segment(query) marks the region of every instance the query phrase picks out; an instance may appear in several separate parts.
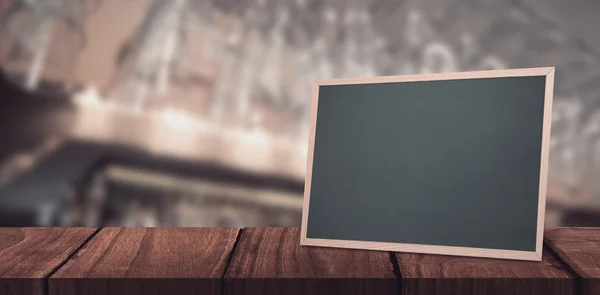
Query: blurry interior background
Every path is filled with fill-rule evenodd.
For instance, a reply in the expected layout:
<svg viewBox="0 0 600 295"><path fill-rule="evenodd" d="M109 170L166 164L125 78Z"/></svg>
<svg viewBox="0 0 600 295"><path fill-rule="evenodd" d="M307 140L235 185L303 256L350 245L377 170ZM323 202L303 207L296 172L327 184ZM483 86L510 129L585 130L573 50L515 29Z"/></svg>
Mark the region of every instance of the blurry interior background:
<svg viewBox="0 0 600 295"><path fill-rule="evenodd" d="M318 79L547 66L556 66L556 75L546 225L600 226L600 32L600 2L591 0L506 0L336 0L0 0L0 226L300 226L312 81Z"/></svg>

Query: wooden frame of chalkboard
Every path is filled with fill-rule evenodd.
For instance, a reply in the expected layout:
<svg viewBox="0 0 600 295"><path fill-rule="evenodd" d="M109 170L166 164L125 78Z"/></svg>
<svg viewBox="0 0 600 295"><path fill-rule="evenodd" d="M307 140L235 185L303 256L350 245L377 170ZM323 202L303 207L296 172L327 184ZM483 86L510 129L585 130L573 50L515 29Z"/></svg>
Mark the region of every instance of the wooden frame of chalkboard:
<svg viewBox="0 0 600 295"><path fill-rule="evenodd" d="M542 254L546 192L550 138L554 77L555 67L544 67L542 68L533 68L498 70L410 75L361 78L321 80L314 81L312 92L312 101L310 115L310 127L304 197L302 217L300 244L306 246L315 246L375 250L465 256L540 261ZM317 124L317 113L319 102L319 90L321 86L391 83L404 82L436 81L493 78L527 77L530 76L545 76L545 90L544 95L541 152L537 209L537 221L535 251L528 251L451 246L355 240L348 240L321 238L308 238L307 233L313 172L313 163L315 148L315 136Z"/></svg>

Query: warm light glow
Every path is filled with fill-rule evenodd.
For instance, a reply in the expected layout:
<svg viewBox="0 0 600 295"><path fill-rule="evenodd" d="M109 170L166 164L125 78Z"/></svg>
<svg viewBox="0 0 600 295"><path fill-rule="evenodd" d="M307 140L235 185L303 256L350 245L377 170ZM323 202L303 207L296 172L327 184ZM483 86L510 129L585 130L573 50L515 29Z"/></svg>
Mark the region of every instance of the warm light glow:
<svg viewBox="0 0 600 295"><path fill-rule="evenodd" d="M73 96L73 102L78 106L84 108L96 107L102 104L100 96L96 88L92 86L85 88L84 91L77 93Z"/></svg>
<svg viewBox="0 0 600 295"><path fill-rule="evenodd" d="M180 129L191 129L199 125L196 119L191 116L185 112L172 109L166 109L160 113L163 121L165 122L168 127Z"/></svg>
<svg viewBox="0 0 600 295"><path fill-rule="evenodd" d="M138 113L130 106L124 104L116 103L111 99L104 99L94 87L89 87L73 96L73 101L78 106L77 123L73 125L72 136L79 139L116 143L141 147L152 153L221 162L244 170L259 171L273 171L298 177L304 173L306 154L305 142L286 136L276 136L257 126L250 128L228 126L200 117L195 116L185 110L172 107L161 109L148 110ZM261 118L257 115L252 118L259 122Z"/></svg>

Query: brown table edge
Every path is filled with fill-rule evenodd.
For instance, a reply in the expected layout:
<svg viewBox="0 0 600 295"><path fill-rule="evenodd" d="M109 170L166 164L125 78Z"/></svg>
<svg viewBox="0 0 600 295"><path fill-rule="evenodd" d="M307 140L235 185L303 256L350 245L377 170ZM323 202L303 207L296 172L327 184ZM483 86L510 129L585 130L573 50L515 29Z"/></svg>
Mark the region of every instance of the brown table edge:
<svg viewBox="0 0 600 295"><path fill-rule="evenodd" d="M554 244L545 237L544 240L544 245L557 259L574 278L577 290L575 290L574 294L582 294L583 278L563 257L560 250L556 249ZM55 268L44 278L44 294L48 295L49 283L49 278L68 262L71 259L101 231L104 227L100 227L95 230L83 243ZM240 239L241 239L246 228L240 228L237 235L234 245L228 255L227 264L223 272L220 276L222 291L225 283L225 277L229 269L232 260L237 250ZM403 278L395 252L387 251L393 268L393 272L398 282L398 286L399 290L402 290L402 282Z"/></svg>

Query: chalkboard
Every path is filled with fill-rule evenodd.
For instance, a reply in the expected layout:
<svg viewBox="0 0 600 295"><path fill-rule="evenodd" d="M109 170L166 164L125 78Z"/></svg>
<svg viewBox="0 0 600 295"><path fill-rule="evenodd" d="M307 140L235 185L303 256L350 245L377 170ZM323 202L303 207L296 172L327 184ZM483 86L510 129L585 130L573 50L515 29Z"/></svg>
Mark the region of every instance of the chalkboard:
<svg viewBox="0 0 600 295"><path fill-rule="evenodd" d="M303 245L529 260L541 260L554 73L554 68L523 69L468 72L314 81L301 237Z"/></svg>

